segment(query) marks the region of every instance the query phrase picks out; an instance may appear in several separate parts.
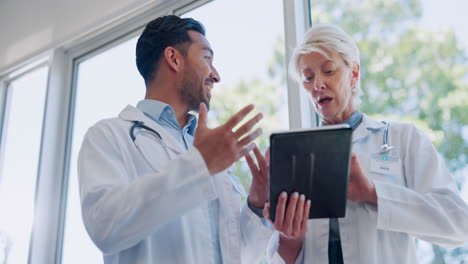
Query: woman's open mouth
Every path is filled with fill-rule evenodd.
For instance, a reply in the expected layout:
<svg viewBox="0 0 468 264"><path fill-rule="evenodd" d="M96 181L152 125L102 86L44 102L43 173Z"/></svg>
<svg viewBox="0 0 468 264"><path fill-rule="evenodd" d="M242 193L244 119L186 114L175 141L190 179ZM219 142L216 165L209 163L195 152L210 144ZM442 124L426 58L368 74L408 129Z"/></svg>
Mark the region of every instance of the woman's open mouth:
<svg viewBox="0 0 468 264"><path fill-rule="evenodd" d="M326 96L319 98L318 103L320 105L324 105L332 101L333 99L333 98Z"/></svg>

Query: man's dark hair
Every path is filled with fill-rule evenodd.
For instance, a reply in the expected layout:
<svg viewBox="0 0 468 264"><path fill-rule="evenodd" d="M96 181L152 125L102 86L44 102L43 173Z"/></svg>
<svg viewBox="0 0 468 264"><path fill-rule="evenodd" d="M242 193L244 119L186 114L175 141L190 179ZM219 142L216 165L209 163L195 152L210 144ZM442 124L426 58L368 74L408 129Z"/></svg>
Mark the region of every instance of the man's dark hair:
<svg viewBox="0 0 468 264"><path fill-rule="evenodd" d="M192 30L198 32L203 35L205 35L205 29L201 23L191 18L183 18L173 15L159 17L147 24L142 34L139 38L136 47L136 62L138 70L147 84L153 80L158 69L158 65L163 52L167 47L171 46L177 49L186 57L188 44L193 43L187 31Z"/></svg>

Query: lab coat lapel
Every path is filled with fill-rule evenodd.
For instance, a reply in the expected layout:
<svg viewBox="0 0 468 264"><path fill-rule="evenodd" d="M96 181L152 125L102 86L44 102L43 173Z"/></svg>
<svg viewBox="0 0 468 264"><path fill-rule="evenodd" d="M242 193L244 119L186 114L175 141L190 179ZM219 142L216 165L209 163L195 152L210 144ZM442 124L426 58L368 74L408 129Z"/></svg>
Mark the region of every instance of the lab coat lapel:
<svg viewBox="0 0 468 264"><path fill-rule="evenodd" d="M153 129L159 133L166 146L179 153L183 153L185 150L165 129L145 115L142 111L132 106L128 105L127 107L123 109L119 115L119 117L125 120L130 121L141 121L147 126Z"/></svg>

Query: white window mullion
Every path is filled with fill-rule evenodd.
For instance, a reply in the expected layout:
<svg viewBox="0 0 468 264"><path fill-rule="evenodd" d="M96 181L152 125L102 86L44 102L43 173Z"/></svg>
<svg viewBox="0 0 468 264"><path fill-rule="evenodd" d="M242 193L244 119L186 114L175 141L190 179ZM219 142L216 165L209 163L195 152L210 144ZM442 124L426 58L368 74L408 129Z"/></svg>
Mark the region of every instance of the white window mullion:
<svg viewBox="0 0 468 264"><path fill-rule="evenodd" d="M287 79L290 129L311 127L316 125L316 115L308 99L308 96L304 90L300 87L296 81L292 80L289 76L288 64L291 58L292 52L299 42L302 41L305 32L310 26L310 8L307 0L283 0L284 12L285 38L285 56Z"/></svg>
<svg viewBox="0 0 468 264"><path fill-rule="evenodd" d="M6 103L7 89L6 90L7 85L5 81L0 79L0 142L2 142L2 133L4 124L4 120L6 107ZM1 163L1 153L4 153L1 151L2 149L0 145L0 165Z"/></svg>
<svg viewBox="0 0 468 264"><path fill-rule="evenodd" d="M65 172L67 132L69 114L70 90L69 86L71 73L71 59L60 49L54 51L50 59L50 64L47 85L47 90L40 157L35 202L35 214L32 234L31 236L29 262L30 264L41 263L56 263L57 245L61 244L58 240L60 236L61 228L61 209L64 205L64 200Z"/></svg>

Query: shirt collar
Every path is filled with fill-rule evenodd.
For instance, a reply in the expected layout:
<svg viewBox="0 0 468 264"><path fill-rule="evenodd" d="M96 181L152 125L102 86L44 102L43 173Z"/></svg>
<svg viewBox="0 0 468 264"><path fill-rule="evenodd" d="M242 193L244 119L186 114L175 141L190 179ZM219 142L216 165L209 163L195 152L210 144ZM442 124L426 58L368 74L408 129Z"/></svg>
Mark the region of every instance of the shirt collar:
<svg viewBox="0 0 468 264"><path fill-rule="evenodd" d="M351 128L354 131L361 123L363 119L363 114L359 111L355 111L348 119L341 123L344 124L348 124ZM323 121L322 124L323 127L325 125Z"/></svg>
<svg viewBox="0 0 468 264"><path fill-rule="evenodd" d="M180 127L175 116L173 108L168 104L164 103L160 101L148 99L146 99L139 101L136 107L150 117L152 119L157 122L161 120L164 120L171 123L175 126L180 129ZM191 135L194 136L195 129L197 124L197 119L195 115L189 113L188 116L187 123L183 129L187 128L187 132Z"/></svg>
<svg viewBox="0 0 468 264"><path fill-rule="evenodd" d="M354 131L361 123L363 118L363 114L359 111L355 111L348 119L343 122L344 124L348 124L351 128Z"/></svg>
<svg viewBox="0 0 468 264"><path fill-rule="evenodd" d="M190 135L194 136L195 131L197 124L197 117L194 115L189 113L188 115L188 119L186 127L188 126L188 130L187 131Z"/></svg>
<svg viewBox="0 0 468 264"><path fill-rule="evenodd" d="M148 115L153 119L155 120L159 120L162 118L161 116L164 111L171 113L173 113L172 107L167 104L164 103L159 101L147 99L145 99L138 102L137 107L140 110Z"/></svg>

